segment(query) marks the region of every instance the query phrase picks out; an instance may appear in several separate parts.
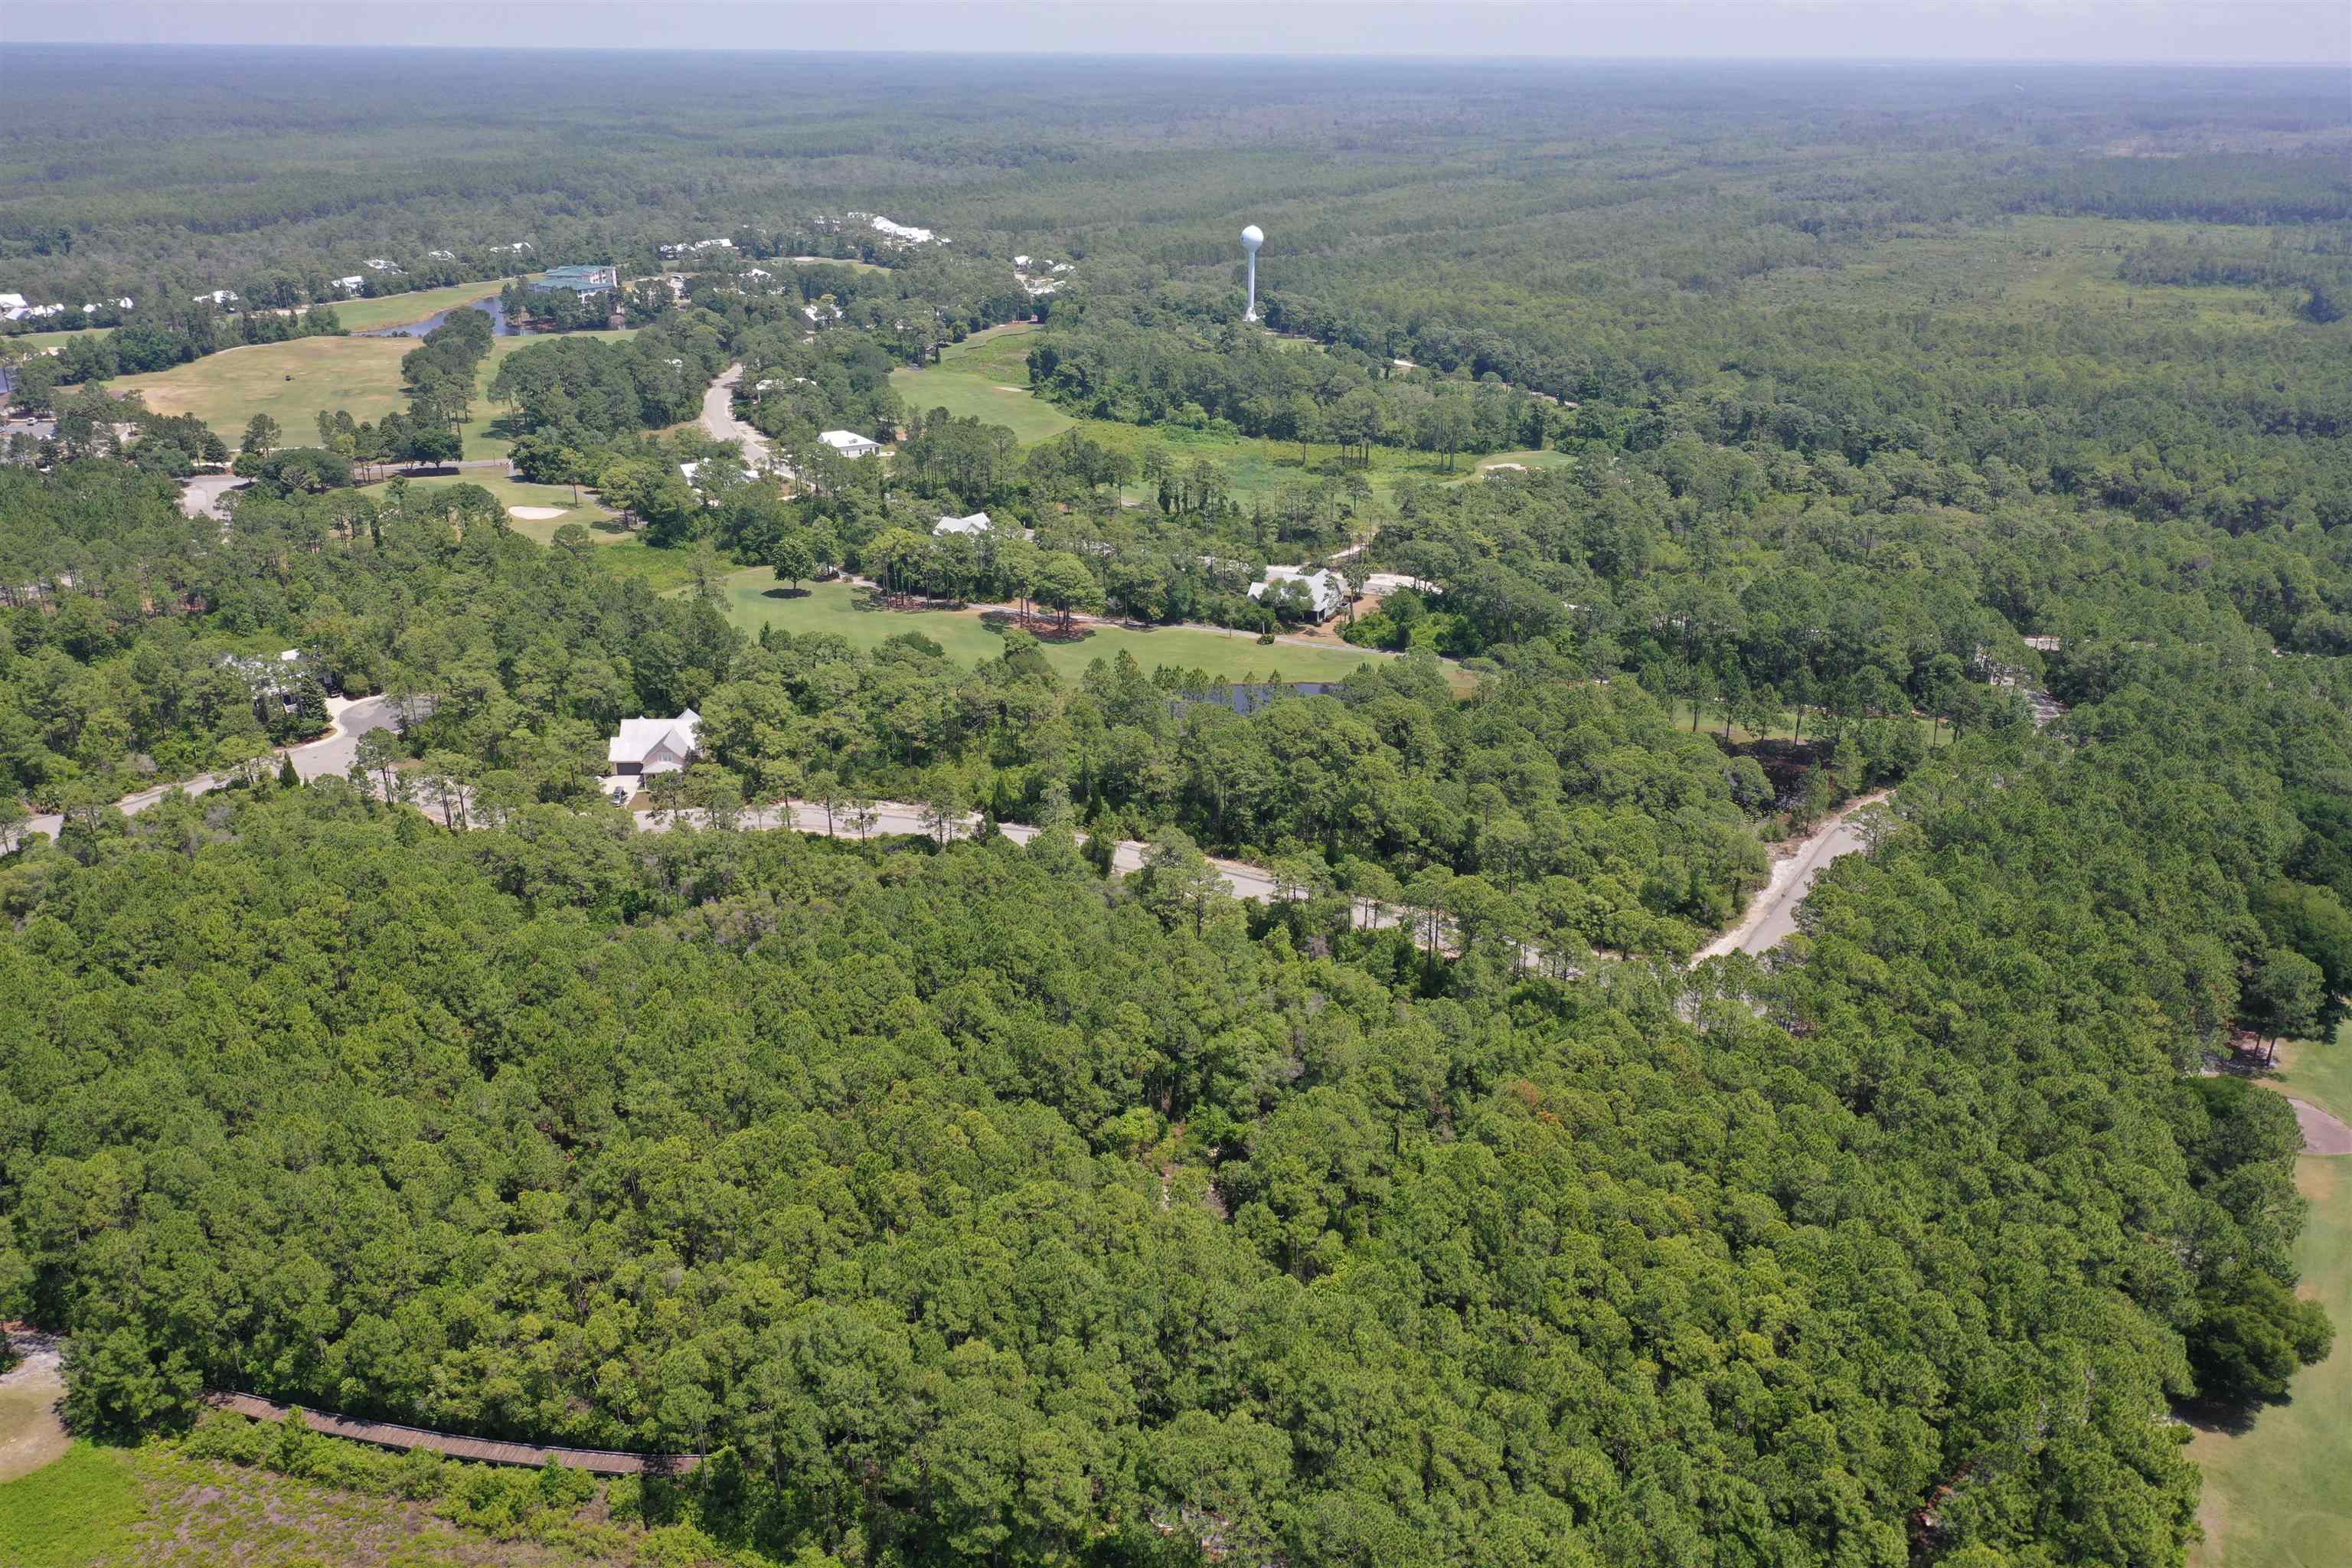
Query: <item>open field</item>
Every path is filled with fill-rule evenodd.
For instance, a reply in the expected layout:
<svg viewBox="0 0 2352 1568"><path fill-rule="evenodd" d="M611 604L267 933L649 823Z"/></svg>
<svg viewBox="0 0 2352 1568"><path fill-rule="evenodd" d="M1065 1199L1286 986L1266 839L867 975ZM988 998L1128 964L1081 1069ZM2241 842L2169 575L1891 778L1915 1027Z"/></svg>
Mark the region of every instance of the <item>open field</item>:
<svg viewBox="0 0 2352 1568"><path fill-rule="evenodd" d="M138 391L151 409L168 415L193 413L233 445L253 416L267 413L278 422L289 446L313 443L318 413L347 408L357 419L372 422L405 405L399 372L401 359L418 346L415 340L338 336L309 338L229 350L162 372L118 378L108 384L117 395ZM496 340L480 373L473 418L463 429L463 457L468 459L505 457L511 440L487 395L487 386L504 357L540 339L508 336ZM627 331L589 334L608 340L630 335Z"/></svg>
<svg viewBox="0 0 2352 1568"><path fill-rule="evenodd" d="M942 349L940 363L919 370L905 367L893 373L893 384L912 412L944 407L956 417L972 417L1010 429L1024 447L1081 427L1091 440L1139 456L1149 447L1159 446L1180 466L1204 458L1224 468L1235 494L1246 500L1315 479L1297 443L1227 436L1169 426L1147 427L1116 422L1078 418L1030 393L1026 362L1032 339L1042 328L1010 322ZM1377 492L1410 475L1442 482L1466 482L1497 463L1516 463L1530 469L1560 466L1573 459L1558 451L1515 451L1457 457L1450 469L1442 456L1376 447L1365 476ZM1318 446L1310 454L1316 463L1330 459L1335 449ZM1146 499L1130 488L1129 500Z"/></svg>
<svg viewBox="0 0 2352 1568"><path fill-rule="evenodd" d="M370 331L417 321L457 305L498 295L505 280L492 279L379 298L330 301L344 329L353 331Z"/></svg>
<svg viewBox="0 0 2352 1568"><path fill-rule="evenodd" d="M60 1461L25 1479L0 1485L0 1563L13 1568L204 1568L227 1563L308 1568L596 1568L656 1563L690 1568L713 1562L705 1538L686 1526L648 1532L643 1526L600 1522L601 1500L540 1539L501 1539L444 1516L429 1504L342 1489L227 1461L190 1458L175 1442L153 1442L133 1450L79 1442Z"/></svg>
<svg viewBox="0 0 2352 1568"><path fill-rule="evenodd" d="M2189 1450L2205 1476L2200 1515L2208 1538L2190 1552L2191 1568L2307 1568L2352 1562L2352 1157L2303 1157L2297 1163L2297 1186L2312 1205L2295 1251L2305 1293L2325 1302L2338 1329L2336 1346L2328 1360L2296 1375L2288 1403L2263 1409L2242 1433L2200 1429ZM2286 1092L2352 1119L2352 1025L2347 1025L2331 1045L2303 1041L2282 1052L2283 1068L2269 1080Z"/></svg>
<svg viewBox="0 0 2352 1568"><path fill-rule="evenodd" d="M83 329L39 331L0 337L0 350L12 350L23 354L61 346L73 339L87 337L103 338L116 330L107 326Z"/></svg>
<svg viewBox="0 0 2352 1568"><path fill-rule="evenodd" d="M876 264L860 260L814 257L801 256L778 258L785 263L803 266L824 265L845 267L856 271L873 273L888 272L890 268Z"/></svg>
<svg viewBox="0 0 2352 1568"><path fill-rule="evenodd" d="M732 623L751 634L766 624L797 634L816 631L839 635L858 647L870 647L903 632L919 632L940 645L957 661L971 665L1001 656L1003 639L972 611L866 612L852 607L852 588L840 582L817 584L791 598L767 567L732 573L726 578L724 609ZM1043 644L1046 658L1065 679L1076 678L1094 660L1129 651L1147 672L1160 664L1198 669L1234 680L1276 674L1287 680L1337 679L1381 656L1350 648L1311 648L1290 645L1259 646L1251 635L1173 627L1140 630L1099 626L1081 641Z"/></svg>
<svg viewBox="0 0 2352 1568"><path fill-rule="evenodd" d="M1786 268L1760 276L1747 287L1748 296L1759 302L1927 309L2002 319L2049 312L2129 315L2136 321L2270 330L2294 321L2294 303L2281 291L2238 286L2158 286L2127 283L2116 275L2125 253L2160 238L2196 243L2211 252L2261 251L2277 231L2229 226L2029 216L1990 226L1922 226L1876 245L1860 260L1837 268Z"/></svg>
<svg viewBox="0 0 2352 1568"><path fill-rule="evenodd" d="M581 500L575 506L571 487L534 484L508 478L493 468L412 478L407 481L412 490L446 489L463 484L476 485L490 492L502 507L557 508L565 514L557 518L535 520L509 518L511 530L543 544L550 542L556 530L572 521L585 524L597 543L616 543L628 537L613 513L596 502L593 491L583 489ZM366 493L381 495L388 480L362 487Z"/></svg>

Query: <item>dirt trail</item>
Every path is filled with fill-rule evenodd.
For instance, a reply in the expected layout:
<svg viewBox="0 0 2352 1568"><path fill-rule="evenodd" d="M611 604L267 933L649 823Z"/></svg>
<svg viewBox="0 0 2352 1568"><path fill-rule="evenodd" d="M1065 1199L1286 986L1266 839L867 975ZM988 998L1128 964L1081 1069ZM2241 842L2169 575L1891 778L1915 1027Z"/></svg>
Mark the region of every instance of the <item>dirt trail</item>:
<svg viewBox="0 0 2352 1568"><path fill-rule="evenodd" d="M51 1463L65 1453L71 1441L54 1407L66 1392L61 1372L62 1342L58 1336L17 1329L9 1337L24 1358L0 1379L0 1482L16 1479Z"/></svg>

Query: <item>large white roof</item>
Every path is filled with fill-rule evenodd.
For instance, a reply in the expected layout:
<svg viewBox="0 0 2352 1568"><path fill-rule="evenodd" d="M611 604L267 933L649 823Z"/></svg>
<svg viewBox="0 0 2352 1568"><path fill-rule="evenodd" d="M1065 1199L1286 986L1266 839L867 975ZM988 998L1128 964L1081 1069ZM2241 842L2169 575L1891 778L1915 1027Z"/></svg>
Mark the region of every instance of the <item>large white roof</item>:
<svg viewBox="0 0 2352 1568"><path fill-rule="evenodd" d="M619 734L607 743L609 763L636 763L652 771L669 771L684 766L687 759L698 750L699 714L689 709L674 718L650 718L623 719Z"/></svg>
<svg viewBox="0 0 2352 1568"><path fill-rule="evenodd" d="M966 517L953 518L943 516L938 519L934 531L935 535L960 534L977 535L991 532L993 526L988 514L983 510Z"/></svg>

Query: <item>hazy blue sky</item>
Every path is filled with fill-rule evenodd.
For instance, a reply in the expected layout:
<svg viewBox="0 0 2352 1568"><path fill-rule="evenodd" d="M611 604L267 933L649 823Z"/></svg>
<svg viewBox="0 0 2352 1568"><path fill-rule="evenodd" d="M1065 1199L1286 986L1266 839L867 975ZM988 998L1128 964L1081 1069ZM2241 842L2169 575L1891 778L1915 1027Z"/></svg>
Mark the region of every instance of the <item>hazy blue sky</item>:
<svg viewBox="0 0 2352 1568"><path fill-rule="evenodd" d="M561 44L572 47L1193 54L1342 54L1805 58L1907 58L2335 64L2352 60L2352 0L1449 0L1444 4L1370 0L884 0L872 4L807 4L800 1L415 0L364 7L326 0L15 0L0 8L0 41L484 45Z"/></svg>

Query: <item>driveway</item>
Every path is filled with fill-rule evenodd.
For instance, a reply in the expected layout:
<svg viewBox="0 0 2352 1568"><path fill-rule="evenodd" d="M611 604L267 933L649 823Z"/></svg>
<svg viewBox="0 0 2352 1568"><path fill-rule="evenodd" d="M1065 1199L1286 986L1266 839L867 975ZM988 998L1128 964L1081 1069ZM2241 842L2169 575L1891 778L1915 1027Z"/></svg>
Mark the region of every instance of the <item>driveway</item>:
<svg viewBox="0 0 2352 1568"><path fill-rule="evenodd" d="M1696 953L1694 962L1741 951L1758 956L1771 950L1794 932L1796 913L1822 869L1837 858L1867 847L1853 820L1862 810L1885 799L1885 792L1855 799L1833 816L1793 854L1774 863L1767 887L1752 900L1742 921Z"/></svg>
<svg viewBox="0 0 2352 1568"><path fill-rule="evenodd" d="M732 393L743 374L744 366L739 363L730 366L705 390L699 425L715 440L740 442L747 460L757 468L772 465L775 457L765 437L736 417L732 411Z"/></svg>

